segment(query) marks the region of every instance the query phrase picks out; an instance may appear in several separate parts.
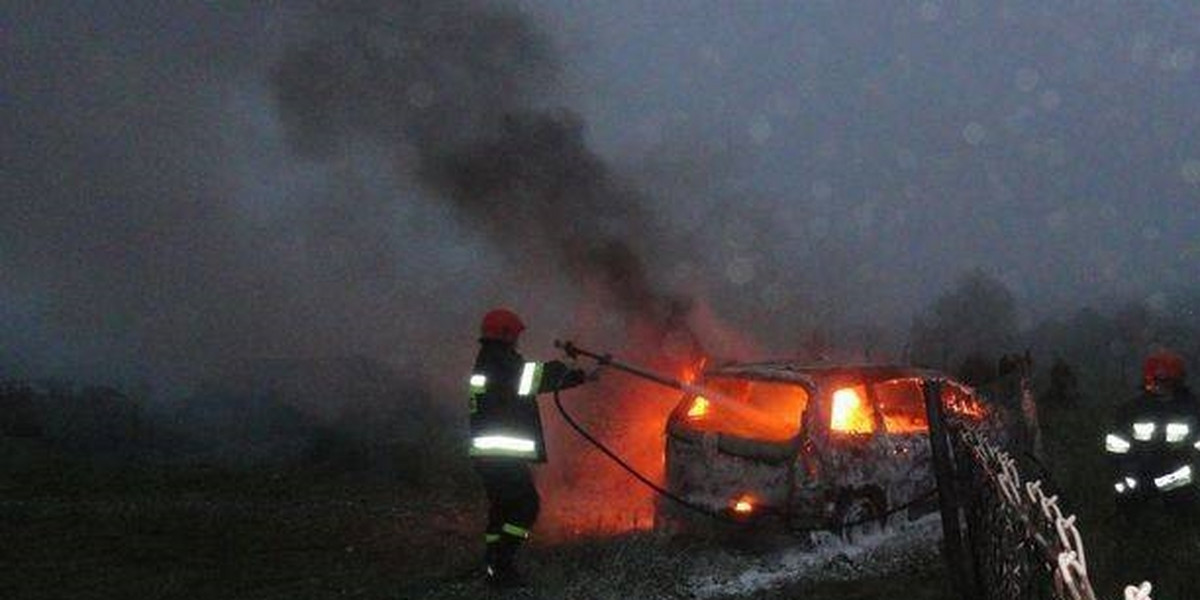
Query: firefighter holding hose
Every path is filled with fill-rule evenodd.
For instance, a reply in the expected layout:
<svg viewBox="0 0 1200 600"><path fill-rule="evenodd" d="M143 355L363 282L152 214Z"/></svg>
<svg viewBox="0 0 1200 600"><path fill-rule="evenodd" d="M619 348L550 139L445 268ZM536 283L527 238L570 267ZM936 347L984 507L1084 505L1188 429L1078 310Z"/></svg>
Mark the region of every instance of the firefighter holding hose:
<svg viewBox="0 0 1200 600"><path fill-rule="evenodd" d="M483 483L489 504L488 524L485 533L485 566L488 583L502 587L520 586L525 582L515 566L516 551L528 539L539 512L540 499L532 478L531 464L545 462L546 458L544 438L536 399L539 394L576 387L589 379L583 370L571 368L560 361L527 362L515 348L525 325L512 310L498 308L487 313L482 320L480 347L469 381L469 398L471 443L469 452L475 469Z"/></svg>

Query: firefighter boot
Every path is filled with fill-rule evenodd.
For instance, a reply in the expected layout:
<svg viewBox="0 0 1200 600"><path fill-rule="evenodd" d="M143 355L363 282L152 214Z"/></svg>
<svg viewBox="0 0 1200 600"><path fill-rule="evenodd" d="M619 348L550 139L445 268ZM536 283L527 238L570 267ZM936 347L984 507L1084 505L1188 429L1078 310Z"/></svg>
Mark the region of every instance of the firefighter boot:
<svg viewBox="0 0 1200 600"><path fill-rule="evenodd" d="M520 545L520 540L504 536L499 542L489 545L489 553L491 557L487 565L487 580L490 585L499 588L511 588L524 587L528 585L525 578L516 567L515 562L516 552Z"/></svg>
<svg viewBox="0 0 1200 600"><path fill-rule="evenodd" d="M485 570L485 574L490 578L494 570L498 560L500 537L499 535L488 534L485 543L485 551L483 559L483 563Z"/></svg>

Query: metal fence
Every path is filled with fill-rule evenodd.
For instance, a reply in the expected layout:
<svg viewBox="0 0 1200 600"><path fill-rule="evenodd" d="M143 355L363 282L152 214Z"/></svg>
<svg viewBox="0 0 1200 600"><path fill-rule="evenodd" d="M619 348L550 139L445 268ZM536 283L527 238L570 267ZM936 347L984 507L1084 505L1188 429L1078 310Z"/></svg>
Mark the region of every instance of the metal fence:
<svg viewBox="0 0 1200 600"><path fill-rule="evenodd" d="M944 413L940 400L940 384L932 381L925 390L944 532L943 551L957 591L962 598L992 600L1052 599L1057 600L1098 600L1089 577L1085 545L1075 515L1064 514L1057 496L1040 480L1026 480L1012 455L989 438L988 428ZM1146 582L1124 589L1125 600L1151 600L1151 584Z"/></svg>

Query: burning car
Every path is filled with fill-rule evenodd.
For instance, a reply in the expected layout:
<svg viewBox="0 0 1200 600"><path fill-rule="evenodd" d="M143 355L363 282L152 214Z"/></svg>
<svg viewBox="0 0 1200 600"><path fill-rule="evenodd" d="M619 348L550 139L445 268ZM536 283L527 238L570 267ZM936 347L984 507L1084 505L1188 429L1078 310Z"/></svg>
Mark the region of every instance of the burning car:
<svg viewBox="0 0 1200 600"><path fill-rule="evenodd" d="M665 484L668 491L695 507L731 519L760 523L774 520L791 529L841 528L851 524L877 522L893 511L905 508L911 516L932 510L934 485L924 391L925 382L940 379L943 409L969 420L982 421L987 411L974 390L935 371L896 366L801 366L787 361L729 365L708 371L683 397L666 424ZM700 515L664 498L659 504L656 525L669 530L690 529Z"/></svg>

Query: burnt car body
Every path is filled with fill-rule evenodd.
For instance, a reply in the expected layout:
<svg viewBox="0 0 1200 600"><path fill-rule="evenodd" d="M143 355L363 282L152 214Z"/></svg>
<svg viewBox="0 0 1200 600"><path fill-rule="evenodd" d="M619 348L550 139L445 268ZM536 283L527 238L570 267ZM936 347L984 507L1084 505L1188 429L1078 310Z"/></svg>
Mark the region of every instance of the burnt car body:
<svg viewBox="0 0 1200 600"><path fill-rule="evenodd" d="M936 503L924 393L925 381L941 380L942 407L957 417L983 422L986 411L975 390L935 371L908 367L877 365L805 366L784 361L729 365L706 372L696 384L714 398L687 392L669 418L666 428L666 488L694 506L738 520L762 523L775 521L790 529L839 528L848 524L879 519L900 507L913 516L932 510ZM658 525L667 530L693 529L707 520L663 498L658 507Z"/></svg>

